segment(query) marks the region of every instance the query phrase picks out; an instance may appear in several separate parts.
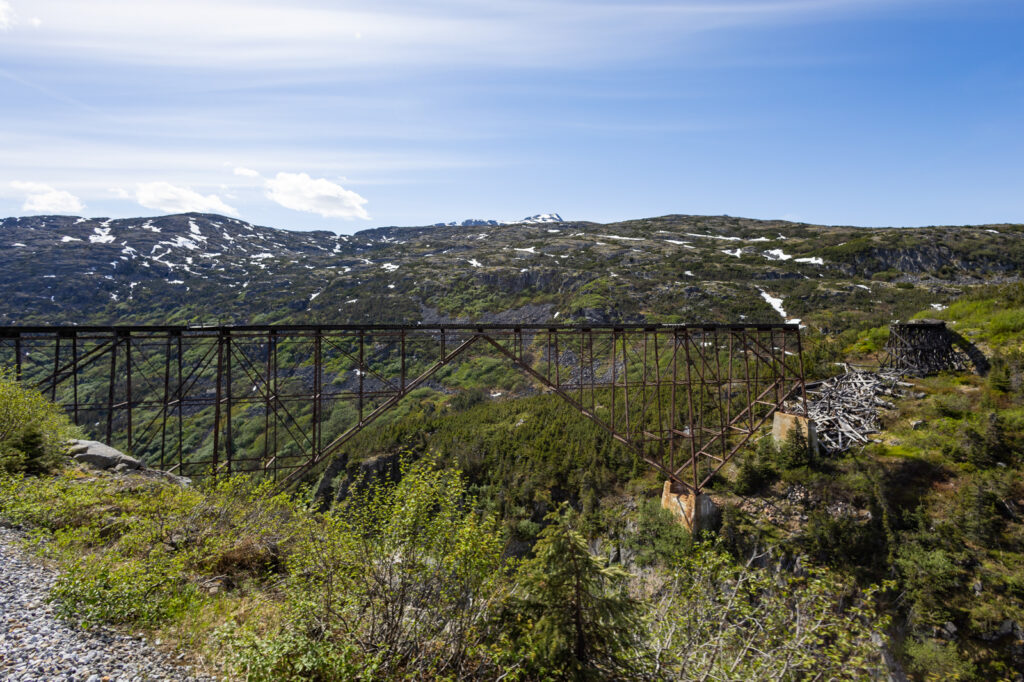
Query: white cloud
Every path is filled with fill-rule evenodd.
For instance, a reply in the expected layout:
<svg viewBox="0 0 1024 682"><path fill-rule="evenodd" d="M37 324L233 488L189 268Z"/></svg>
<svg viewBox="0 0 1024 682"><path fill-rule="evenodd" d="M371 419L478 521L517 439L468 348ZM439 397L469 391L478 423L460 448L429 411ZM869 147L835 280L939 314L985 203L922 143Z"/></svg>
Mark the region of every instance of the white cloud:
<svg viewBox="0 0 1024 682"><path fill-rule="evenodd" d="M10 183L11 187L27 194L22 209L25 211L43 213L65 214L81 212L85 207L79 198L69 192L57 189L51 186L42 183L14 181Z"/></svg>
<svg viewBox="0 0 1024 682"><path fill-rule="evenodd" d="M266 179L267 197L288 209L319 214L324 217L337 217L347 219L371 219L363 206L368 201L362 196L324 178L311 178L307 173L290 173L280 172L272 179Z"/></svg>
<svg viewBox="0 0 1024 682"><path fill-rule="evenodd" d="M243 167L235 167L234 170L234 174L239 176L250 177L260 177L260 173L255 170Z"/></svg>
<svg viewBox="0 0 1024 682"><path fill-rule="evenodd" d="M169 212L188 212L219 213L233 215L238 215L238 210L226 204L216 194L203 195L188 188L180 187L163 181L144 183L138 183L136 188L135 199L142 206Z"/></svg>
<svg viewBox="0 0 1024 682"><path fill-rule="evenodd" d="M7 0L0 0L0 30L8 30L14 23L14 13L12 8Z"/></svg>

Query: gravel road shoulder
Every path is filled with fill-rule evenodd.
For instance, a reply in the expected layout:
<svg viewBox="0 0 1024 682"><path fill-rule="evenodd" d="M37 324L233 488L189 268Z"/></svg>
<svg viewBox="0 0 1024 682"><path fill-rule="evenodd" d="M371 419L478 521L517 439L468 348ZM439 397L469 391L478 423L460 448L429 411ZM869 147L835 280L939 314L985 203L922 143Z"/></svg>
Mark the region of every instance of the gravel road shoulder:
<svg viewBox="0 0 1024 682"><path fill-rule="evenodd" d="M23 535L17 531L0 527L0 680L7 682L51 681L82 682L144 682L167 681L210 682L213 678L195 674L175 661L174 657L158 650L144 640L100 627L83 630L56 617L53 607L45 600L57 576L55 571L39 564L26 554L18 544Z"/></svg>

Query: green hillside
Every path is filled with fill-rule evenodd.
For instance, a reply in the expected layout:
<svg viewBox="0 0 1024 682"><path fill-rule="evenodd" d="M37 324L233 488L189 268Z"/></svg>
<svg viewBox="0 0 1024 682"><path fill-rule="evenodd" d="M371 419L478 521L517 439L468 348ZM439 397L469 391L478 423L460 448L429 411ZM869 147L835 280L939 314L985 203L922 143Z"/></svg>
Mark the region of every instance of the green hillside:
<svg viewBox="0 0 1024 682"><path fill-rule="evenodd" d="M891 319L939 318L982 351L992 364L986 376L955 372L917 379L880 416L885 429L866 445L831 458L760 437L713 481L710 490L723 514L713 545L697 544L660 509L661 479L598 428L498 359L483 356L451 367L345 445L336 459L319 467L296 497L267 498L243 479L184 491L67 471L54 478L21 477L35 449L23 430L6 437L0 515L34 529L45 553L82 570L61 588L68 615L92 621L113 620L151 629L260 680L288 674L400 679L419 669L449 679L556 679L584 674L551 607L565 597L539 577L557 569L557 556L577 556L613 628L593 633L609 650L586 674L611 677L632 669L656 680L699 670L751 679L770 674L787 651L796 663L782 679L801 679L812 670L840 679L861 679L881 670L887 652L912 679L1012 680L1024 666L1024 294L1020 225L871 230L716 217L670 216L608 225L505 226L478 240L482 228L383 228L348 239L253 228L294 256L231 261L184 274L133 264L160 275L97 308L77 309L9 280L8 296L27 301L23 316L8 321L170 322L218 318L235 321L582 321L781 321L769 298L779 298L787 319L801 318L808 378L825 378L843 370L842 362L870 368L878 362ZM425 582L438 592L386 594L357 581L390 562L399 551L419 558L392 575L405 586ZM187 441L192 454L208 448L213 414L197 412ZM801 642L788 620L801 609L820 618L814 646ZM191 219L206 233L213 217L168 218L154 238L166 241ZM238 449L261 450L261 428L257 423L236 432ZM326 516L312 510L309 497L320 477L334 507ZM443 616L403 630L429 599L441 600ZM482 610L471 611L444 586L457 573L460 587ZM391 622L400 639L382 639L382 624L397 603L407 615ZM723 658L702 658L699 642L677 638L688 627ZM743 648L756 633L776 647L760 657ZM136 585L156 598L154 610L133 610ZM19 241L57 258L60 251L21 234ZM752 588L737 605L727 597L739 582ZM340 598L327 586L342 577L352 596ZM181 276L190 289L179 295L167 279ZM885 637L886 653L872 643L872 630ZM338 412L328 433L352 417ZM730 622L728 636L712 624ZM456 564L437 563L454 551ZM83 391L104 388L86 379ZM390 538L373 548L368 537Z"/></svg>

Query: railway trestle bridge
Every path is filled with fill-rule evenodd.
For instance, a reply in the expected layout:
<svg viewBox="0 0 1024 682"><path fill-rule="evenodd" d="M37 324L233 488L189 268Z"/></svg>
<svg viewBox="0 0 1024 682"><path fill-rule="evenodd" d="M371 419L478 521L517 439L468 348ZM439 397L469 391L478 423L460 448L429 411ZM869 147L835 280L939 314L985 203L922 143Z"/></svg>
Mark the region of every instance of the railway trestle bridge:
<svg viewBox="0 0 1024 682"><path fill-rule="evenodd" d="M677 325L314 325L182 326L0 326L0 366L7 366L21 380L62 406L86 432L144 460L152 467L190 476L259 472L284 485L295 482L412 392L425 386L443 390L446 378L464 364L499 358L529 376L541 390L553 393L678 486L695 495L754 436L790 396L804 393L800 329L790 324Z"/></svg>

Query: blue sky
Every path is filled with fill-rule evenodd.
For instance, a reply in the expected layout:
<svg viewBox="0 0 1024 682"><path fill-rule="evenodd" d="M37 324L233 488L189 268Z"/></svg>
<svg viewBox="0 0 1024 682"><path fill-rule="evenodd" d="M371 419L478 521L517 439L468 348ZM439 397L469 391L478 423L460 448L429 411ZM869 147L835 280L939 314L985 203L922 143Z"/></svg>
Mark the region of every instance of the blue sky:
<svg viewBox="0 0 1024 682"><path fill-rule="evenodd" d="M413 225L475 217L514 220L540 211L602 222L675 213L718 214L835 224L906 225L1024 222L1024 3L1019 0L683 0L679 2L404 0L262 2L258 0L0 0L0 216L46 213L123 217L193 210L220 212L269 226L347 232L380 225Z"/></svg>

